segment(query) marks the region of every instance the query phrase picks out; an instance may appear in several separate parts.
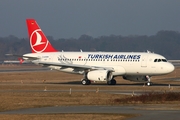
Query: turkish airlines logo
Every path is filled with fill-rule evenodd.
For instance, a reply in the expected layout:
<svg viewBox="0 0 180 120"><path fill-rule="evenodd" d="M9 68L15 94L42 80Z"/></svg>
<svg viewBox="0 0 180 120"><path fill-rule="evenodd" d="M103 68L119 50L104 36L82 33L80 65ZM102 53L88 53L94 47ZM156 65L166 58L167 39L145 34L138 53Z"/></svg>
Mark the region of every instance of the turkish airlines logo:
<svg viewBox="0 0 180 120"><path fill-rule="evenodd" d="M30 43L31 47L34 52L39 53L43 52L47 47L48 46L48 42L43 34L44 33L40 30L42 29L38 29L34 31L33 31L30 37Z"/></svg>

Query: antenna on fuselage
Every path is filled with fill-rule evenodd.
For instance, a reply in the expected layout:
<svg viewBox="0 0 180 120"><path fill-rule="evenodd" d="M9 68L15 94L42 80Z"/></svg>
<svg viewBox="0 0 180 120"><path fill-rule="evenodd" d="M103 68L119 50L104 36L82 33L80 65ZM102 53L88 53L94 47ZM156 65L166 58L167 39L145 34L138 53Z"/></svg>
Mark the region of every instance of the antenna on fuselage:
<svg viewBox="0 0 180 120"><path fill-rule="evenodd" d="M147 53L151 53L151 51L147 50Z"/></svg>
<svg viewBox="0 0 180 120"><path fill-rule="evenodd" d="M150 51L148 50L147 50L147 53L155 53Z"/></svg>
<svg viewBox="0 0 180 120"><path fill-rule="evenodd" d="M83 52L81 48L80 51L81 52Z"/></svg>

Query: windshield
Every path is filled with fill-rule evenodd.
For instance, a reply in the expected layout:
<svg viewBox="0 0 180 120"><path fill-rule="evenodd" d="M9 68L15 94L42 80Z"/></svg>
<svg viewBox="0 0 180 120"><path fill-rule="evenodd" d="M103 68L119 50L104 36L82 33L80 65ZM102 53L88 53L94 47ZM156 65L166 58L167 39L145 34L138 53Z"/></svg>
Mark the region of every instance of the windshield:
<svg viewBox="0 0 180 120"><path fill-rule="evenodd" d="M154 62L167 62L167 60L165 59L155 59Z"/></svg>

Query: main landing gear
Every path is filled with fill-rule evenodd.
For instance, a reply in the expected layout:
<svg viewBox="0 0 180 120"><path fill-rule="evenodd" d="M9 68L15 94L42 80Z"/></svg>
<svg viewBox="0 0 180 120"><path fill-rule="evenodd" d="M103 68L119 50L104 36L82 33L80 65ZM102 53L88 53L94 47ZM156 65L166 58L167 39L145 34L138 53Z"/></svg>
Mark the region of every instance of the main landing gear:
<svg viewBox="0 0 180 120"><path fill-rule="evenodd" d="M91 81L87 79L82 79L81 81L82 85L90 85L91 83ZM107 84L110 85L116 85L116 80L114 79L109 80L111 81L107 81Z"/></svg>
<svg viewBox="0 0 180 120"><path fill-rule="evenodd" d="M89 72L85 72L84 75L83 79L81 80L81 84L84 85L90 85L91 83L92 82L88 79L87 74ZM107 84L110 85L116 85L116 81L113 77L112 79L107 81ZM97 81L99 80L94 80Z"/></svg>
<svg viewBox="0 0 180 120"><path fill-rule="evenodd" d="M90 82L92 81L88 80L87 75L88 72L85 72L84 75L83 79L81 81L82 85L90 85L92 83Z"/></svg>

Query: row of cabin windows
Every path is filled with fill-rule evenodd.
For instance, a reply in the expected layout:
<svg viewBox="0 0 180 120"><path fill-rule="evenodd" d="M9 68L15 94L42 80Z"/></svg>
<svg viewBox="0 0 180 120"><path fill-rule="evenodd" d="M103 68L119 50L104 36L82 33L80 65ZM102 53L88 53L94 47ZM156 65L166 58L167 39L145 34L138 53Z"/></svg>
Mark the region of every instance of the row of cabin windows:
<svg viewBox="0 0 180 120"><path fill-rule="evenodd" d="M104 59L59 59L57 60L64 61L120 61L133 62L139 62L141 60L129 60L115 59L110 59L112 60L106 59L108 60Z"/></svg>

